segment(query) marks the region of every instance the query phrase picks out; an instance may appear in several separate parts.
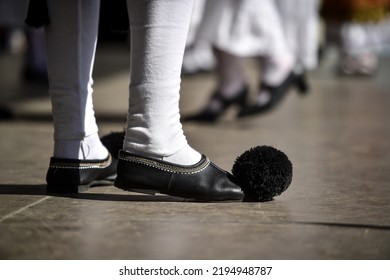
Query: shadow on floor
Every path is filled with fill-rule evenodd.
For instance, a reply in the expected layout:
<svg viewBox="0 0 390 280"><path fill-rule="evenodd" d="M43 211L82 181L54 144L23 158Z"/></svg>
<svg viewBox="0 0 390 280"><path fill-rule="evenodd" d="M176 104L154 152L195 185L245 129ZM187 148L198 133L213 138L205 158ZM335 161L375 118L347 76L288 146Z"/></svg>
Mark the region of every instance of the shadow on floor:
<svg viewBox="0 0 390 280"><path fill-rule="evenodd" d="M49 194L46 190L46 185L28 185L6 184L0 184L0 195L36 195L43 196L60 197L77 199L101 201L117 201L140 202L175 202L198 203L206 203L208 202L193 201L177 197L161 195L145 195L123 194L97 193L87 193L89 192L74 194ZM289 221L264 222L260 222L263 224L291 224L312 225L330 227L355 228L381 230L387 231L390 230L390 226L388 225L367 224L347 223L312 221ZM99 189L98 185L94 190ZM238 202L230 202L233 203L240 203ZM253 204L250 201L249 204Z"/></svg>
<svg viewBox="0 0 390 280"><path fill-rule="evenodd" d="M38 195L42 196L63 197L78 199L92 200L109 201L123 201L146 202L184 202L185 199L176 197L161 195L144 195L122 194L96 193L89 193L87 192L75 194L54 194L46 192L46 185L28 185L6 184L0 184L0 195ZM95 190L99 188L98 186L94 187Z"/></svg>

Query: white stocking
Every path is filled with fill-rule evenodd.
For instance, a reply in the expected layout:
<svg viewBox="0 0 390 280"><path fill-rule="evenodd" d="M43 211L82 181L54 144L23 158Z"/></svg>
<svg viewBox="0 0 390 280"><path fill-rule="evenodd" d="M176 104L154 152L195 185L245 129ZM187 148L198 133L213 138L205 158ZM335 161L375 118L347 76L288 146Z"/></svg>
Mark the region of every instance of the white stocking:
<svg viewBox="0 0 390 280"><path fill-rule="evenodd" d="M179 105L180 77L183 57L193 4L193 0L127 0L130 22L131 44L131 78L128 116L124 149L130 152L160 159L170 162L185 165L197 163L200 159L200 154L189 146L183 132L180 120Z"/></svg>
<svg viewBox="0 0 390 280"><path fill-rule="evenodd" d="M52 0L47 2L51 22L45 28L49 82L49 91L51 99L54 125L54 156L64 158L95 159L101 159L106 157L108 153L100 141L97 134L98 130L95 119L92 101L92 87L93 81L91 76L94 60L98 29L99 9L100 1L78 0L67 1L59 0Z"/></svg>

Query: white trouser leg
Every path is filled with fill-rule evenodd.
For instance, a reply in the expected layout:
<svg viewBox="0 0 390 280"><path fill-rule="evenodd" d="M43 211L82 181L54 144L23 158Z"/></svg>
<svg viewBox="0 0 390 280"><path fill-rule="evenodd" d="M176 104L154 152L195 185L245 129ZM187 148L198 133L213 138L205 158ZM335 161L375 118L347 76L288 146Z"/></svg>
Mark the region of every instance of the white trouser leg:
<svg viewBox="0 0 390 280"><path fill-rule="evenodd" d="M180 79L182 62L193 4L193 0L127 0L131 33L131 76L129 108L124 149L128 151L153 157L180 164L192 164L199 161L200 155L190 148L184 135L180 121L179 104Z"/></svg>
<svg viewBox="0 0 390 280"><path fill-rule="evenodd" d="M271 0L261 1L261 5L258 7L263 11L259 14L265 19L261 21L264 42L266 42L262 70L262 75L261 80L269 85L276 86L283 82L292 70L295 62L295 58L287 42L285 32L284 32L280 15L277 9L275 1ZM247 0L248 2L252 2L252 6L257 0Z"/></svg>
<svg viewBox="0 0 390 280"><path fill-rule="evenodd" d="M297 0L293 1L287 0L276 0L275 3L280 15L281 23L286 36L286 41L291 51L296 58L297 70L300 72L314 69L317 65L317 54L319 39L319 12L320 0Z"/></svg>
<svg viewBox="0 0 390 280"><path fill-rule="evenodd" d="M93 81L91 76L94 60L97 37L100 1L78 0L67 1L59 0L48 1L49 16L52 22L45 28L46 39L47 59L49 78L49 91L51 99L54 125L54 136L55 142L54 157L79 158L101 158L107 156L107 152L100 142L97 135L98 130L95 119L92 101L92 87Z"/></svg>

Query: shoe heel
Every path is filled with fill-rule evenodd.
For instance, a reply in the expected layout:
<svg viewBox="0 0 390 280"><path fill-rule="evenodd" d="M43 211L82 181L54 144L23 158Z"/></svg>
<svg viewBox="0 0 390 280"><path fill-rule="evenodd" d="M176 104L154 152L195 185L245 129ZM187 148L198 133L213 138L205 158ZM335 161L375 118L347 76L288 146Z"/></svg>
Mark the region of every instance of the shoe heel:
<svg viewBox="0 0 390 280"><path fill-rule="evenodd" d="M248 96L248 91L249 91L247 87L246 86L240 95L236 102L239 108L242 109L246 107L247 106Z"/></svg>
<svg viewBox="0 0 390 280"><path fill-rule="evenodd" d="M75 194L84 192L90 189L90 185L89 184L83 185L64 185L48 184L46 190L48 194Z"/></svg>
<svg viewBox="0 0 390 280"><path fill-rule="evenodd" d="M296 78L296 85L299 94L304 95L308 94L309 90L309 87L306 78L302 75L298 75Z"/></svg>

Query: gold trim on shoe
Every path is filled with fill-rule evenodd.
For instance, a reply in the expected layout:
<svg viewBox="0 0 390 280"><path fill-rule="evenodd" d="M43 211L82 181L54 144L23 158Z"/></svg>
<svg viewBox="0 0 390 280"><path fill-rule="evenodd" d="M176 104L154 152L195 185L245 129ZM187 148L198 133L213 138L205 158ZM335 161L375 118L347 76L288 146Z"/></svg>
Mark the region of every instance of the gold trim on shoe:
<svg viewBox="0 0 390 280"><path fill-rule="evenodd" d="M49 168L70 169L100 169L107 168L107 166L111 165L112 161L112 157L110 153L107 158L103 161L94 161L84 160L86 161L80 160L75 160L75 162L65 162L67 161L60 162L50 163Z"/></svg>
<svg viewBox="0 0 390 280"><path fill-rule="evenodd" d="M150 167L162 170L167 172L183 174L193 174L198 173L204 170L210 164L210 160L204 156L200 163L196 165L186 166L182 166L165 163L155 160L134 156L123 154L123 152L119 152L119 159L126 161L144 165Z"/></svg>

